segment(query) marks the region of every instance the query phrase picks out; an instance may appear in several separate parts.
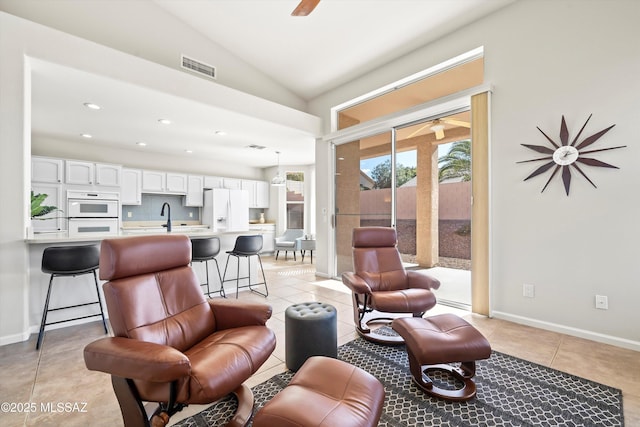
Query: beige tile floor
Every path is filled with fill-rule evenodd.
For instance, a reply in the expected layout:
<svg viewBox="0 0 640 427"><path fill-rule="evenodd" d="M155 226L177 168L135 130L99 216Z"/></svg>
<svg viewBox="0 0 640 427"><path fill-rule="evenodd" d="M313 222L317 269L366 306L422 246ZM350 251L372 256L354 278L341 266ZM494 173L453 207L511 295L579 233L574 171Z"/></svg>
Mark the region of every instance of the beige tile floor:
<svg viewBox="0 0 640 427"><path fill-rule="evenodd" d="M0 402L12 402L16 404L13 409L23 409L20 413L0 413L0 426L122 426L118 404L112 391L109 375L88 371L83 364L82 350L86 344L104 335L99 322L86 324L53 330L46 333L41 351L35 351L35 334L29 341L0 347ZM437 305L430 313L455 311L477 327L488 339L495 350L615 387L623 389L625 421L627 426L640 425L640 353L565 335L471 314ZM303 265L299 260L276 261L271 257L265 257L264 261L269 287L269 297L265 299L273 308L273 316L268 325L275 331L278 343L275 352L265 364L246 384L253 386L285 370L284 327L284 310L291 304L308 301L328 302L337 308L339 345L356 338L352 322L351 297L340 282L318 278L307 256ZM205 407L192 405L171 419L172 423L201 410ZM240 299L265 301L264 297L248 292L240 292Z"/></svg>

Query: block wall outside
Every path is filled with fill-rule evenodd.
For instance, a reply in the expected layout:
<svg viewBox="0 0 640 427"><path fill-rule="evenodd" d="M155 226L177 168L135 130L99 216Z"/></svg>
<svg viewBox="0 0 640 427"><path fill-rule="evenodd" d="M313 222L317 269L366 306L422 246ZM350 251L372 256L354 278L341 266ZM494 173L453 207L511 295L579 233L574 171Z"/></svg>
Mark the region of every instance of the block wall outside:
<svg viewBox="0 0 640 427"><path fill-rule="evenodd" d="M440 184L439 189L439 220L438 224L439 244L439 256L444 257L470 259L471 255L471 182L457 182ZM402 254L416 254L416 248L416 187L400 187L397 192L398 202L397 214L398 248ZM360 191L361 220L360 226L389 226L390 217L391 195L390 189Z"/></svg>

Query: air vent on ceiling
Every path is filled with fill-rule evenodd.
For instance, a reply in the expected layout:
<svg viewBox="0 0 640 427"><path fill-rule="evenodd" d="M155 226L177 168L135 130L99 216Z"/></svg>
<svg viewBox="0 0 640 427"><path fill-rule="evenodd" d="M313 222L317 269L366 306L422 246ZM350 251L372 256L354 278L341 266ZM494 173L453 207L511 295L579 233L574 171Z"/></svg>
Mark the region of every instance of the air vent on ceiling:
<svg viewBox="0 0 640 427"><path fill-rule="evenodd" d="M210 65L206 64L202 62L188 57L184 55L181 55L181 67L216 80L216 68Z"/></svg>

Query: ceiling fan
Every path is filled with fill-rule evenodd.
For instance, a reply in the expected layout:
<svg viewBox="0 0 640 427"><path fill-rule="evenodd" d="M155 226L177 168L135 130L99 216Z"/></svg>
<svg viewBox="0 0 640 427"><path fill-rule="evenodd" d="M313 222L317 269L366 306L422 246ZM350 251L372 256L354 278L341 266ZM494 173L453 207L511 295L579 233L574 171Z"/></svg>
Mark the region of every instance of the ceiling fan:
<svg viewBox="0 0 640 427"><path fill-rule="evenodd" d="M470 128L471 124L465 121L449 118L440 118L428 122L415 131L410 134L407 138L411 138L426 128L428 128L435 133L436 140L442 140L445 136L445 128L444 124L449 124L457 127L461 127Z"/></svg>
<svg viewBox="0 0 640 427"><path fill-rule="evenodd" d="M320 0L301 0L298 5L291 14L291 16L306 16L310 14L318 4Z"/></svg>

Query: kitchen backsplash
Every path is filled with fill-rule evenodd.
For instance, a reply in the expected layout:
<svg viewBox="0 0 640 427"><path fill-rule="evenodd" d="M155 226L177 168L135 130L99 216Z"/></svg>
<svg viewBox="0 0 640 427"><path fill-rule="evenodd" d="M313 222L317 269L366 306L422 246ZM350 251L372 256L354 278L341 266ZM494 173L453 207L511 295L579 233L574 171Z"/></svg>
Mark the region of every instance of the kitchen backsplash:
<svg viewBox="0 0 640 427"><path fill-rule="evenodd" d="M166 202L170 204L172 222L179 221L200 221L200 208L196 207L187 207L183 206L183 198L186 196L180 195L150 194L142 194L142 204L138 206L127 205L122 207L122 218L123 222L130 221L166 221L166 211L164 218L160 214L162 209L162 205Z"/></svg>

